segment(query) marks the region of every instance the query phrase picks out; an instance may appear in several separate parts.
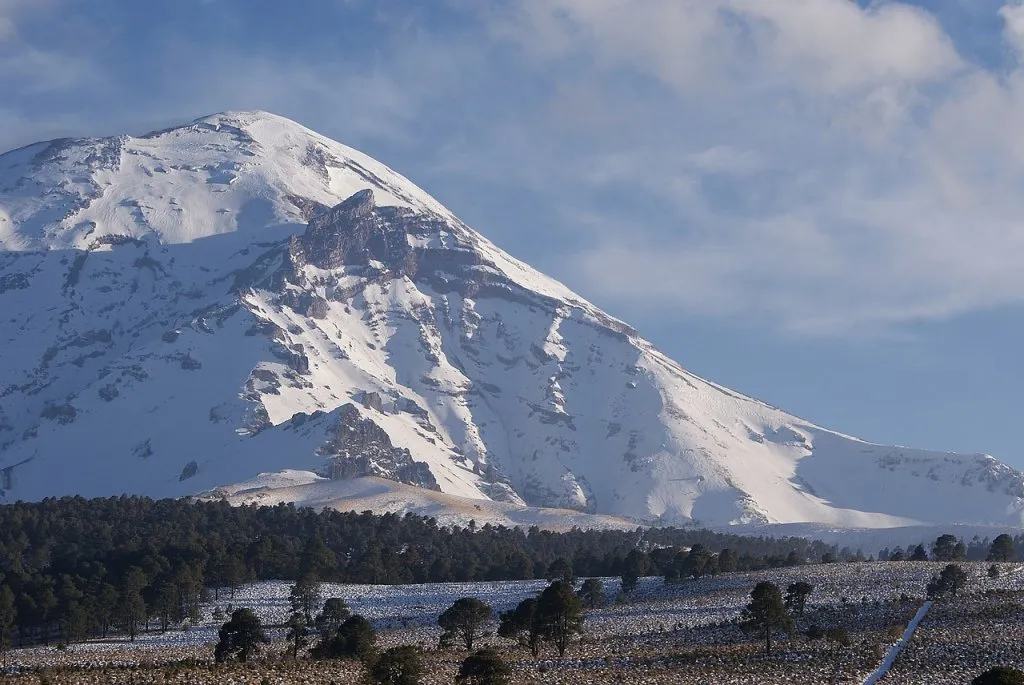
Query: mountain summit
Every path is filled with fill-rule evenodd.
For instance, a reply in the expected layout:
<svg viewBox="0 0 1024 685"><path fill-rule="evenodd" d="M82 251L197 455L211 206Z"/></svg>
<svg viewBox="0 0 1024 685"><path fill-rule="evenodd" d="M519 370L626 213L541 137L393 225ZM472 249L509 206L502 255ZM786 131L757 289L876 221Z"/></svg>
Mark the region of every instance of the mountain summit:
<svg viewBox="0 0 1024 685"><path fill-rule="evenodd" d="M565 287L505 254L415 185L377 161L286 119L262 112L221 113L141 137L65 139L36 144L0 155L0 499L8 501L66 494L179 496L231 485L277 471L315 472L323 479L383 478L444 495L522 505L566 508L646 522L711 524L797 522L870 527L952 522L1022 526L1024 475L987 456L931 452L871 444L825 429L694 376L616 320Z"/></svg>

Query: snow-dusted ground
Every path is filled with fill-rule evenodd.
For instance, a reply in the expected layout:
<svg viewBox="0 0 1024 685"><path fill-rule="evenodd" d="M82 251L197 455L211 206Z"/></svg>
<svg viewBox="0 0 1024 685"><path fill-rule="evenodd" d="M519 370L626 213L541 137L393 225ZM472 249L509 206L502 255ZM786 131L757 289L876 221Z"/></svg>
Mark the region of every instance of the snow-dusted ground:
<svg viewBox="0 0 1024 685"><path fill-rule="evenodd" d="M641 522L719 524L815 522L831 526L878 528L949 522L1021 527L1024 510L1024 475L984 455L961 455L871 444L815 425L691 374L623 324L558 283L500 251L414 184L373 159L283 118L260 112L232 112L147 136L41 142L0 157L0 502L62 494L184 496L286 470L322 471L341 407L350 402L430 471L444 495L577 510ZM374 235L349 247L345 225L323 242L336 248L317 262L295 262L311 218L324 219L326 209L365 189ZM385 244L395 263L359 259L371 246Z"/></svg>
<svg viewBox="0 0 1024 685"><path fill-rule="evenodd" d="M589 638L665 635L674 631L724 623L737 618L748 600L754 584L766 579L782 587L802 579L815 586L807 605L809 612L818 607L850 606L895 601L902 595L922 601L926 582L944 565L932 562L879 562L844 564L815 565L751 573L726 574L671 585L656 577L643 578L625 602L618 602L620 579L604 578L606 606L586 613L586 633ZM546 580L375 586L325 583L322 587L322 598L341 597L355 612L364 615L393 642L435 644L441 630L436 625L437 617L459 597L476 597L490 604L496 615L537 594L548 584ZM217 626L212 617L214 608L249 607L269 626L280 626L287 618L290 583L273 581L251 584L237 589L233 598L223 589L218 600L202 604L202 621L186 630L142 634L132 647L142 654L168 646L206 646L216 641ZM992 580L986 575L987 563L963 564L970 577L968 591L981 592L991 589L1020 589L1023 576L1005 564L1003 576ZM74 645L70 652L83 655L126 647L122 640ZM35 655L55 650L38 648L13 651L13 663L32 660ZM271 630L272 636L283 640L282 630Z"/></svg>
<svg viewBox="0 0 1024 685"><path fill-rule="evenodd" d="M548 649L535 661L525 650L493 635L479 641L499 646L513 669L513 685L532 683L647 683L651 685L783 685L806 682L863 682L876 669L920 605L926 581L944 564L923 562L818 565L748 574L730 574L670 586L655 578L644 578L626 603L614 602L619 589L618 579L604 579L609 606L587 613L584 637L560 660ZM134 644L118 641L74 646L65 651L49 648L15 650L10 656L15 669L43 666L87 667L62 673L55 682L83 685L102 682L160 683L271 682L283 685L301 682L358 682L359 667L305 662L280 663L275 657L285 650L281 628L271 629L270 663L236 671L207 669L216 636L210 614L215 603L205 604L203 623L186 631L145 634ZM1000 579L988 579L985 564L967 564L970 595L950 604L939 603L927 617L881 683L964 683L988 665L1019 662L1022 566L1003 564ZM476 595L501 611L538 592L546 581L405 586L325 585L325 596L342 596L356 611L370 617L381 631L379 645L414 644L434 648L440 632L434 621L457 598ZM826 640L778 640L775 655L766 659L758 636L744 636L734 624L755 583L766 578L783 587L797 580L806 580L814 586L802 626L847 627L854 643L842 647ZM236 591L234 606L251 606L266 622L279 623L284 619L290 584L266 581ZM429 685L450 683L463 651L427 649ZM104 666L160 665L195 659L197 667L104 671ZM984 592L996 589L1017 594L986 597ZM225 594L216 604L223 609L230 600Z"/></svg>

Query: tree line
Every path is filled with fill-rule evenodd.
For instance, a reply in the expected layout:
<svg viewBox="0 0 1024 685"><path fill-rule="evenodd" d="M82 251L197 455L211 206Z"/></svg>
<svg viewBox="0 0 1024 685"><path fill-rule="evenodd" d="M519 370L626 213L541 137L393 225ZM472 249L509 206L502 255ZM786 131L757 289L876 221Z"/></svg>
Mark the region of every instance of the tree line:
<svg viewBox="0 0 1024 685"><path fill-rule="evenodd" d="M141 631L195 623L205 591L213 592L215 600L243 584L258 580L298 580L306 576L329 582L380 584L620 576L628 593L642 576L660 575L670 582L721 572L758 570L815 561L854 560L860 552L799 538L748 537L705 530L672 528L565 532L474 525L445 527L426 516L304 510L290 505L233 507L224 502L200 502L125 496L101 499L69 497L0 506L0 650L14 644L70 642L117 633L132 639ZM934 559L969 557L972 545L944 535L933 546ZM1014 539L1004 535L992 542L987 554L996 561L1016 558Z"/></svg>
<svg viewBox="0 0 1024 685"><path fill-rule="evenodd" d="M200 502L124 496L99 499L68 497L0 506L0 645L78 641L119 632L133 639L142 630L165 629L195 620L205 589L218 595L255 580L295 580L310 575L324 581L359 584L393 584L624 575L628 578L667 574L678 549L698 544L719 553L729 570L755 570L813 559L834 548L799 538L746 537L709 531L673 528L624 531L550 531L475 525L442 527L432 517L312 510L284 504L273 507L231 506L224 502Z"/></svg>

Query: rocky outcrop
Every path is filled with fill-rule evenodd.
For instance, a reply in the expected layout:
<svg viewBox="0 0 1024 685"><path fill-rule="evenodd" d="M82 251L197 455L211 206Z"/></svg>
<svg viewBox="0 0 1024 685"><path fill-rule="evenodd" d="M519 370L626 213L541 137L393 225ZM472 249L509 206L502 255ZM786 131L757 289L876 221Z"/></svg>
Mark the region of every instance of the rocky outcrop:
<svg viewBox="0 0 1024 685"><path fill-rule="evenodd" d="M426 463L414 461L408 449L394 447L387 432L370 419L362 417L354 404L348 403L338 410L338 421L333 430L332 438L318 450L320 454L328 457L324 475L336 480L370 476L381 477L407 484L440 491L440 487Z"/></svg>
<svg viewBox="0 0 1024 685"><path fill-rule="evenodd" d="M356 193L330 210L312 219L303 236L292 236L289 247L289 256L293 272L308 264L323 269L336 269L343 266L367 266L373 261L381 262L395 272L403 274L411 248L406 236L406 227L402 221L395 221L399 213L395 208L376 210L372 190L366 189Z"/></svg>
<svg viewBox="0 0 1024 685"><path fill-rule="evenodd" d="M379 207L375 204L373 190L367 189L356 193L341 203L311 219L305 232L290 239L287 250L286 281L294 285L306 286L302 268L311 265L323 270L335 270L344 267L346 272L364 276L368 281L383 277L407 277L414 281L424 283L440 293L456 292L465 297L483 296L498 297L536 306L556 307L556 301L521 287L511 281L483 257L468 234L463 235L453 224L427 212L392 206ZM326 307L309 294L292 291L285 288L280 301L294 310L316 318ZM335 300L351 297L355 292L351 287L332 290Z"/></svg>

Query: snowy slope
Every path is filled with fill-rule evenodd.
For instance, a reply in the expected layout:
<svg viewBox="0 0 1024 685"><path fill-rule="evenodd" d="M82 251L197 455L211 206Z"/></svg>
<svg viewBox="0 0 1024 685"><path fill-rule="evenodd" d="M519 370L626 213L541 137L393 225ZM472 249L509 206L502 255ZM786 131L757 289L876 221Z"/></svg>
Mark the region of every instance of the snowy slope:
<svg viewBox="0 0 1024 685"><path fill-rule="evenodd" d="M126 492L179 497L283 470L314 471L335 480L379 476L452 496L539 507L559 507L647 522L719 524L801 522L853 527L886 527L949 522L1021 526L1024 515L1024 475L987 456L940 453L875 445L827 430L696 377L633 332L560 284L503 253L408 180L364 155L272 114L224 113L147 136L45 142L0 155L0 498L33 499L55 494L105 495Z"/></svg>
<svg viewBox="0 0 1024 685"><path fill-rule="evenodd" d="M637 526L634 522L602 515L581 513L576 510L528 507L510 503L460 497L375 477L362 477L344 480L331 480L307 471L284 470L276 473L265 473L243 482L201 493L198 500L225 500L235 505L252 505L271 506L288 502L317 509L332 508L348 511L404 514L408 513L435 518L440 526L467 526L471 520L481 527L489 522L492 526L521 527L536 526L546 530L567 531L574 528L633 530Z"/></svg>

